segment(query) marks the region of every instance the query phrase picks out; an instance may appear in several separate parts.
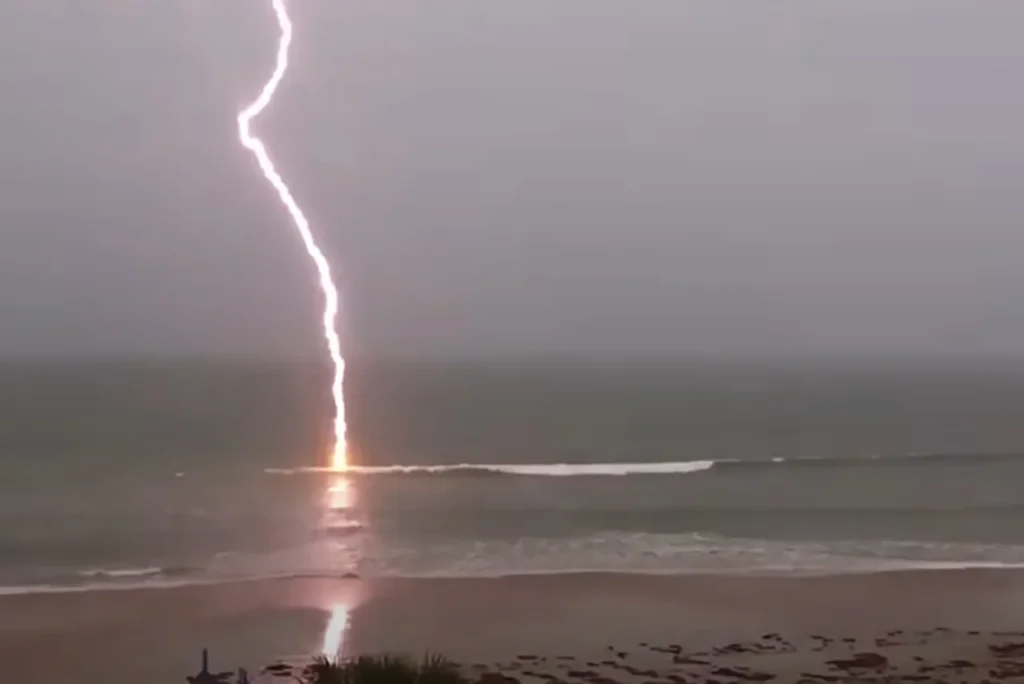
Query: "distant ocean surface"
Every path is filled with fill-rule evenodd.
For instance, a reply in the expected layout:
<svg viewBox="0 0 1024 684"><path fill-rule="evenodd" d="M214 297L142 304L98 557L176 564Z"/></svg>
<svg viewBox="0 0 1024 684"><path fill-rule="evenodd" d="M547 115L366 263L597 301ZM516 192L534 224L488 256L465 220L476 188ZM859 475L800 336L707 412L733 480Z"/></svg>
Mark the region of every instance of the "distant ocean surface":
<svg viewBox="0 0 1024 684"><path fill-rule="evenodd" d="M1024 564L1024 368L908 364L804 365L650 363L356 363L346 384L355 469L346 476L321 471L331 421L326 371L310 365L180 361L148 362L0 363L0 594L289 576L484 576L581 571L819 573Z"/></svg>

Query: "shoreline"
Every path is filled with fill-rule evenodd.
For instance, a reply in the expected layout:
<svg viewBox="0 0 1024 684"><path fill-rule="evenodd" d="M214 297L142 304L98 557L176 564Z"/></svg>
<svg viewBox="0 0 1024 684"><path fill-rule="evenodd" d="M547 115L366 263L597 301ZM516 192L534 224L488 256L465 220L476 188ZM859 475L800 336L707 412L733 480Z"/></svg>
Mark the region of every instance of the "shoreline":
<svg viewBox="0 0 1024 684"><path fill-rule="evenodd" d="M862 568L854 570L755 570L732 569L677 572L661 571L579 570L548 572L544 571L486 575L360 575L352 571L335 575L323 573L299 573L270 576L178 579L140 581L135 583L114 581L74 584L42 584L0 585L0 602L11 598L88 593L113 593L180 590L191 588L287 582L360 582L364 583L518 581L533 579L542 581L577 578L650 578L656 581L667 579L703 579L712 578L748 580L822 580L863 577L974 573L998 575L1024 573L1024 564L936 562L933 566Z"/></svg>
<svg viewBox="0 0 1024 684"><path fill-rule="evenodd" d="M977 662L997 632L1024 629L1024 571L1012 569L953 569L807 577L592 573L481 578L271 579L154 589L146 588L0 596L0 660L7 678L20 684L51 684L60 680L86 684L128 680L178 681L195 671L201 648L210 648L213 669L249 668L252 673L280 659L305 660L319 652L333 623L343 655L395 651L415 655L438 651L461 663L507 664L526 654L556 662L560 657L585 663L605 661L610 646L633 653L640 643L659 646L681 645L688 653L759 640L766 634L783 634L799 651L773 660L772 668L809 667L820 659L807 640L815 634L867 644L893 630L960 635L953 650ZM918 644L922 656L928 660L931 646ZM635 683L605 675L621 684Z"/></svg>

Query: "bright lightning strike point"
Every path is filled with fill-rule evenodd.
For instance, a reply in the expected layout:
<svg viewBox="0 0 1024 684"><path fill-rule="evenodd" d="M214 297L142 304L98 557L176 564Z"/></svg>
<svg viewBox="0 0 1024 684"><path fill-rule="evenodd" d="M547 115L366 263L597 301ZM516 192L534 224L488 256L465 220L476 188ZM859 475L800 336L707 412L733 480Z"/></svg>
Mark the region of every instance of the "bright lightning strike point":
<svg viewBox="0 0 1024 684"><path fill-rule="evenodd" d="M347 467L347 434L346 415L343 391L345 363L336 326L340 305L339 292L333 281L330 264L311 231L309 222L273 162L263 142L251 132L252 123L270 104L289 67L289 53L294 33L293 26L284 0L272 0L273 9L279 25L280 33L275 69L257 98L240 112L237 120L240 141L254 156L267 182L273 187L290 216L309 256L315 265L324 299L323 332L333 366L332 394L335 412L333 445L330 463L332 468L342 470Z"/></svg>

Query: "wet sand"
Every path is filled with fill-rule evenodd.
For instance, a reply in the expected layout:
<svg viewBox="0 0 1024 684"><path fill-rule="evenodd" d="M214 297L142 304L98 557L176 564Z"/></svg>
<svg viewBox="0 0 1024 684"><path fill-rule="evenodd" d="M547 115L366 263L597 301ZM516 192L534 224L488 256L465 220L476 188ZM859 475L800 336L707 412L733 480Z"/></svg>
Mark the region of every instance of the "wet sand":
<svg viewBox="0 0 1024 684"><path fill-rule="evenodd" d="M418 654L428 650L442 651L494 684L539 682L653 684L711 681L977 681L1002 679L1024 658L1024 620L1024 572L1013 570L949 570L808 578L584 574L483 579L398 579L376 580L292 579L171 588L0 596L0 680L27 684L94 683L114 681L179 682L198 669L200 648L209 646L213 670L243 666L254 672L281 658L296 664L321 650L326 630L339 634L343 616L348 618L341 640L344 653L398 650ZM858 661L856 653L876 653Z"/></svg>

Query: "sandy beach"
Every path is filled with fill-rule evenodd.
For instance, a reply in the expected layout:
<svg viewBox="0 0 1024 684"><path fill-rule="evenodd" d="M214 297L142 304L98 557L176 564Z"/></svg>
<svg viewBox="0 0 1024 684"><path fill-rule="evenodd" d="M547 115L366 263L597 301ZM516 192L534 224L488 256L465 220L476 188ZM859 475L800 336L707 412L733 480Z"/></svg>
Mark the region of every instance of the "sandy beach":
<svg viewBox="0 0 1024 684"><path fill-rule="evenodd" d="M198 670L200 648L210 647L212 667L219 670L245 666L253 673L274 662L299 663L322 650L325 637L339 639L343 653L438 650L453 657L475 675L498 682L589 682L596 684L767 681L982 681L1024 675L1024 604L1024 573L1006 570L953 570L818 577L660 576L598 574L529 576L488 579L294 579L169 588L0 596L0 655L5 681L33 684L85 683L116 681L179 681Z"/></svg>

